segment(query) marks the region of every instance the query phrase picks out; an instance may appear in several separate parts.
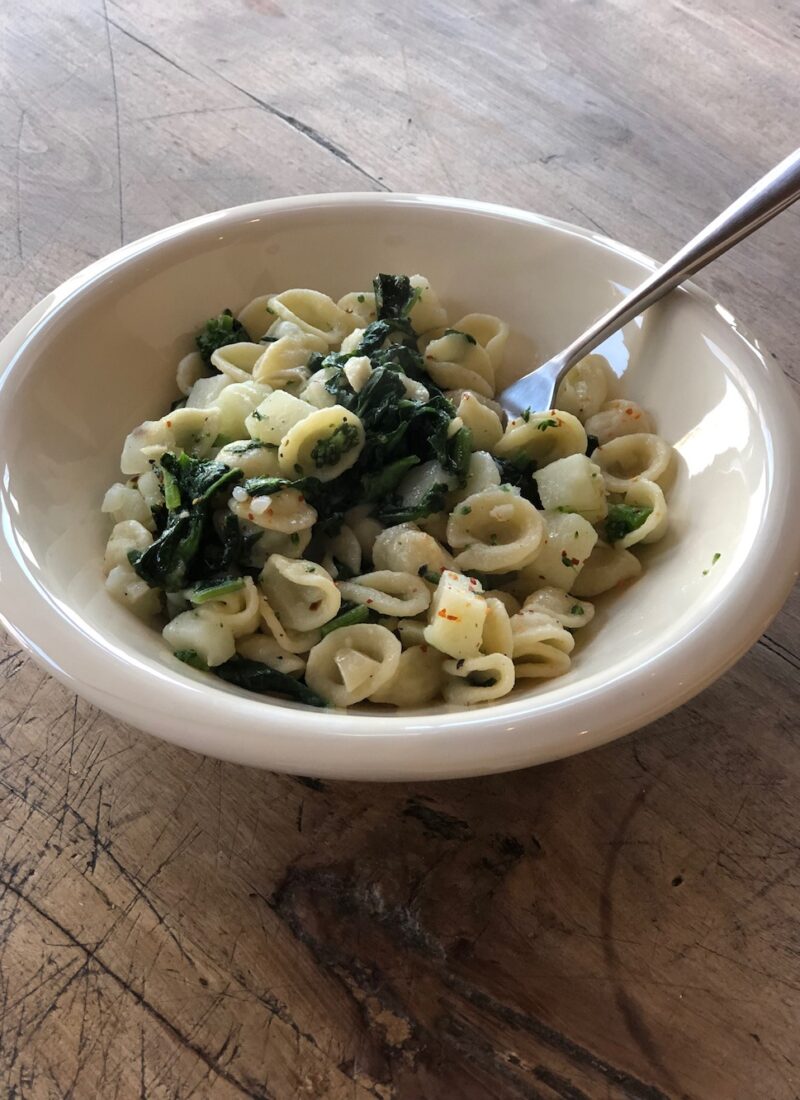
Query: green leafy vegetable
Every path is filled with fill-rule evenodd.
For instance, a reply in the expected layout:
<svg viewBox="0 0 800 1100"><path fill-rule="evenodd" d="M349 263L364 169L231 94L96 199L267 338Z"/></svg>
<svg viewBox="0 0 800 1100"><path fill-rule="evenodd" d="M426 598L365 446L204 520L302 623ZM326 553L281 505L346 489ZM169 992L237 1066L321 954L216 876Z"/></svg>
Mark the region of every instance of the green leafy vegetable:
<svg viewBox="0 0 800 1100"><path fill-rule="evenodd" d="M138 575L153 587L160 587L169 592L183 589L190 580L206 578L226 560L225 548L232 538L232 530L229 526L224 537L216 531L210 519L209 502L217 491L241 477L241 470L226 467L220 463L203 461L182 453L177 455L168 452L162 456L160 465L165 486L165 497L169 494L170 505L164 528L151 545L142 551L131 550L128 557ZM208 539L215 545L211 558L204 551Z"/></svg>
<svg viewBox="0 0 800 1100"><path fill-rule="evenodd" d="M378 509L378 518L387 526L415 521L430 514L445 510L445 497L451 487L445 483L435 483L415 505L406 505L399 501L390 501Z"/></svg>
<svg viewBox="0 0 800 1100"><path fill-rule="evenodd" d="M178 481L174 474L166 467L160 466L163 483L164 499L166 507L169 511L175 511L181 508L181 496Z"/></svg>
<svg viewBox="0 0 800 1100"><path fill-rule="evenodd" d="M494 459L498 467L502 482L519 488L522 496L531 502L538 510L543 507L534 475L536 470L535 460L521 452L510 459Z"/></svg>
<svg viewBox="0 0 800 1100"><path fill-rule="evenodd" d="M179 650L174 652L174 656L181 661L192 667L201 671L209 671L208 666L205 660L194 649Z"/></svg>
<svg viewBox="0 0 800 1100"><path fill-rule="evenodd" d="M370 618L370 609L365 605L358 605L339 614L336 618L323 625L320 632L323 638L337 629L365 622Z"/></svg>
<svg viewBox="0 0 800 1100"><path fill-rule="evenodd" d="M399 318L403 319L407 317L411 309L420 296L420 290L412 287L409 278L404 275L389 275L381 273L373 281L378 321Z"/></svg>
<svg viewBox="0 0 800 1100"><path fill-rule="evenodd" d="M609 508L605 524L606 537L611 542L616 542L642 526L652 512L651 507L622 504L612 504Z"/></svg>
<svg viewBox="0 0 800 1100"><path fill-rule="evenodd" d="M230 309L225 309L218 315L209 319L196 337L196 344L204 363L213 367L211 360L213 352L220 348L233 343L250 340L249 334L243 325L235 319Z"/></svg>
<svg viewBox="0 0 800 1100"><path fill-rule="evenodd" d="M244 578L240 576L230 576L210 579L198 582L189 589L186 594L189 600L195 605L199 605L216 600L240 590L244 587Z"/></svg>
<svg viewBox="0 0 800 1100"><path fill-rule="evenodd" d="M408 455L374 472L366 471L362 478L362 498L365 502L369 502L386 498L394 492L408 470L419 464L420 460L416 455Z"/></svg>
<svg viewBox="0 0 800 1100"><path fill-rule="evenodd" d="M270 667L262 663L237 656L211 670L219 677L232 684L260 694L276 694L286 696L308 705L323 707L327 706L326 702L302 681Z"/></svg>

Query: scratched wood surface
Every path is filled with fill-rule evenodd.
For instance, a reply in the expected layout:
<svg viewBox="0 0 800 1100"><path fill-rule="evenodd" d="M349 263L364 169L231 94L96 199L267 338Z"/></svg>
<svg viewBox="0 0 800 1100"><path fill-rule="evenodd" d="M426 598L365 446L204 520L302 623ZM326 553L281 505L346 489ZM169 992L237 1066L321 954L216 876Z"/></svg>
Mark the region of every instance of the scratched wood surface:
<svg viewBox="0 0 800 1100"><path fill-rule="evenodd" d="M515 775L432 785L335 784L255 772L181 752L113 721L49 679L9 638L0 642L0 1091L12 1099L157 1100L330 1097L357 1100L621 1100L792 1100L800 1095L799 603L796 595L766 635L727 677L669 717L599 752ZM324 4L303 0L35 0L31 5L0 4L0 319L6 328L55 283L122 242L197 213L266 196L329 190L424 190L509 202L589 225L663 257L797 142L799 9L780 0L486 0ZM715 266L701 281L753 328L797 382L799 217L791 211Z"/></svg>

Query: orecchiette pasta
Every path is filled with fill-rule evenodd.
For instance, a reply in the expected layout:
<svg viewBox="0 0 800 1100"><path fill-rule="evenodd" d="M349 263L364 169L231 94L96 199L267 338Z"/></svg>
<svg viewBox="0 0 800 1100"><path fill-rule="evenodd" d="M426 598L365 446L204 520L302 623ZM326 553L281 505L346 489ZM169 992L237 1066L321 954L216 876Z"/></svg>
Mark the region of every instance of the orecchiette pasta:
<svg viewBox="0 0 800 1100"><path fill-rule="evenodd" d="M486 595L485 600L487 611L483 627L481 650L486 654L502 653L510 657L513 649L512 634L509 614L503 601Z"/></svg>
<svg viewBox="0 0 800 1100"><path fill-rule="evenodd" d="M441 304L438 297L425 276L416 274L410 277L409 283L412 290L412 302L408 317L415 332L421 334L445 326L447 321L446 311Z"/></svg>
<svg viewBox="0 0 800 1100"><path fill-rule="evenodd" d="M136 488L126 486L120 483L116 483L107 490L101 506L101 511L110 514L116 526L127 520L135 521L152 533L155 529L155 525L152 513L143 496Z"/></svg>
<svg viewBox="0 0 800 1100"><path fill-rule="evenodd" d="M334 405L329 408L316 410L296 422L284 435L279 446L278 457L282 473L287 477L300 477L312 475L322 481L330 481L339 476L355 464L364 446L365 434L362 423L356 415L340 405Z"/></svg>
<svg viewBox="0 0 800 1100"><path fill-rule="evenodd" d="M665 478L670 466L673 449L657 435L645 433L620 436L612 439L594 452L593 459L603 472L608 490L617 493L624 493L639 479L658 482Z"/></svg>
<svg viewBox="0 0 800 1100"><path fill-rule="evenodd" d="M372 550L373 562L377 570L391 570L418 576L451 568L453 564L452 556L430 535L421 531L415 524L409 523L385 529L376 537Z"/></svg>
<svg viewBox="0 0 800 1100"><path fill-rule="evenodd" d="M230 309L209 320L175 370L179 398L161 419L144 421L125 440L120 464L124 477L108 489L101 506L113 522L103 561L108 592L138 615L158 622L166 645L179 659L239 687L312 705L418 707L440 700L452 706L472 706L503 698L519 684L569 672L577 631L596 616L590 599L637 577L640 549L664 535L669 517L664 492L673 453L644 409L615 395L616 379L602 356L590 355L569 372L559 388L556 409L528 410L511 421L493 398L509 335L507 323L490 313L472 312L453 321L426 277L378 275L371 291L348 291L337 300L315 290L298 288L257 296L235 316Z"/></svg>
<svg viewBox="0 0 800 1100"><path fill-rule="evenodd" d="M587 433L591 431L586 420L597 414L606 401L613 376L606 360L601 355L589 355L569 370L558 389L556 399L557 408L573 415L585 423Z"/></svg>
<svg viewBox="0 0 800 1100"><path fill-rule="evenodd" d="M609 546L598 541L580 574L575 580L570 590L574 594L580 597L593 598L638 576L641 571L641 563L630 551Z"/></svg>
<svg viewBox="0 0 800 1100"><path fill-rule="evenodd" d="M306 682L317 693L337 706L348 706L367 698L389 684L395 676L400 662L401 648L399 640L387 629L378 625L358 624L331 632L312 648L308 655L306 670Z"/></svg>
<svg viewBox="0 0 800 1100"><path fill-rule="evenodd" d="M311 528L317 519L317 512L298 490L289 488L280 490L273 494L249 496L244 489L239 488L239 495L234 492L229 502L229 510L239 518L264 529L291 536Z"/></svg>
<svg viewBox="0 0 800 1100"><path fill-rule="evenodd" d="M612 439L629 434L653 434L655 429L653 418L647 412L634 402L620 399L605 402L599 411L588 417L585 422L585 430L597 439L600 445L608 443Z"/></svg>
<svg viewBox="0 0 800 1100"><path fill-rule="evenodd" d="M668 519L666 503L662 489L654 482L641 478L631 485L624 495L624 507L637 511L635 522L638 524L613 543L615 548L627 549L639 543L645 544L655 542L662 538L666 532Z"/></svg>
<svg viewBox="0 0 800 1100"><path fill-rule="evenodd" d="M222 374L234 382L246 382L252 378L254 366L265 350L261 344L248 342L241 342L227 345L214 351L211 357L212 366Z"/></svg>
<svg viewBox="0 0 800 1100"><path fill-rule="evenodd" d="M341 595L330 575L322 566L304 559L294 560L273 553L267 561L261 574L260 583L270 605L284 627L303 632L316 630L336 616L341 603Z"/></svg>
<svg viewBox="0 0 800 1100"><path fill-rule="evenodd" d="M176 373L176 384L181 393L188 396L196 382L207 373L202 357L199 352L194 351L189 353L180 360Z"/></svg>
<svg viewBox="0 0 800 1100"><path fill-rule="evenodd" d="M377 308L374 292L351 292L343 296L337 303L338 308L351 315L359 326L365 327L377 319Z"/></svg>
<svg viewBox="0 0 800 1100"><path fill-rule="evenodd" d="M175 653L193 652L200 656L210 668L224 663L234 656L236 650L235 639L232 629L225 622L223 617L216 617L206 609L192 609L179 614L163 628L163 638Z"/></svg>
<svg viewBox="0 0 800 1100"><path fill-rule="evenodd" d="M534 559L539 551L544 535L544 525L540 515L530 502L512 490L510 486L483 490L465 499L452 513L447 523L447 541L458 553L455 560L459 568L495 573L519 569Z"/></svg>
<svg viewBox="0 0 800 1100"><path fill-rule="evenodd" d="M397 669L390 681L369 697L372 702L402 707L420 706L438 696L442 690L442 665L445 657L425 644L409 646L401 651Z"/></svg>
<svg viewBox="0 0 800 1100"><path fill-rule="evenodd" d="M258 633L239 638L236 642L236 651L242 656L250 660L256 661L276 670L289 675L300 675L304 672L306 665L306 660L299 655L285 650L275 638L262 633Z"/></svg>
<svg viewBox="0 0 800 1100"><path fill-rule="evenodd" d="M446 677L443 693L445 700L449 703L468 705L495 700L507 694L512 690L515 680L515 666L509 657L499 652L461 660L445 660L443 666Z"/></svg>
<svg viewBox="0 0 800 1100"><path fill-rule="evenodd" d="M559 410L551 410L544 412L528 413L509 422L502 438L495 447L495 454L509 458L524 456L542 466L561 458L576 454L584 454L587 448L586 432L578 419L570 414Z"/></svg>
<svg viewBox="0 0 800 1100"><path fill-rule="evenodd" d="M312 334L298 331L281 337L269 344L256 361L252 370L253 379L257 382L266 384L275 389L284 388L287 384L299 381L305 383L308 379L307 366L312 353L325 354L328 346L325 340Z"/></svg>
<svg viewBox="0 0 800 1100"><path fill-rule="evenodd" d="M248 439L225 444L217 453L215 460L231 468L240 469L246 478L265 477L278 477L280 473L277 447Z"/></svg>
<svg viewBox="0 0 800 1100"><path fill-rule="evenodd" d="M531 593L525 600L524 610L544 612L554 619L567 630L574 630L587 625L592 621L595 612L592 604L577 598L556 587L548 586Z"/></svg>
<svg viewBox="0 0 800 1100"><path fill-rule="evenodd" d="M477 313L472 313L463 317L453 325L454 330L471 335L488 354L494 373L501 367L506 343L509 335L509 326L499 318L493 315Z"/></svg>
<svg viewBox="0 0 800 1100"><path fill-rule="evenodd" d="M104 556L104 566L107 574L116 566L123 566L129 569L129 552L145 549L153 543L153 537L150 531L135 519L116 522L108 541Z"/></svg>
<svg viewBox="0 0 800 1100"><path fill-rule="evenodd" d="M424 355L426 369L436 384L447 389L462 388L472 389L487 396L492 396L494 388L494 371L487 351L469 334L452 330L428 343Z"/></svg>
<svg viewBox="0 0 800 1100"><path fill-rule="evenodd" d="M562 674L570 667L570 656L575 644L573 637L556 619L541 611L524 608L510 619L513 638L513 656L515 676L526 678L548 678Z"/></svg>
<svg viewBox="0 0 800 1100"><path fill-rule="evenodd" d="M338 587L343 599L350 602L368 607L379 614L406 618L415 616L428 608L431 602L430 590L424 581L416 574L393 571L387 569L361 575L350 581L339 581Z"/></svg>
<svg viewBox="0 0 800 1100"><path fill-rule="evenodd" d="M468 390L464 390L457 406L457 417L471 430L473 447L477 451L491 451L503 436L503 428L500 418L494 410L479 400L476 394Z"/></svg>
<svg viewBox="0 0 800 1100"><path fill-rule="evenodd" d="M339 344L355 326L352 315L339 307L329 296L316 291L305 289L293 289L271 297L268 302L268 306L278 319L290 322L305 332L320 338L330 347Z"/></svg>

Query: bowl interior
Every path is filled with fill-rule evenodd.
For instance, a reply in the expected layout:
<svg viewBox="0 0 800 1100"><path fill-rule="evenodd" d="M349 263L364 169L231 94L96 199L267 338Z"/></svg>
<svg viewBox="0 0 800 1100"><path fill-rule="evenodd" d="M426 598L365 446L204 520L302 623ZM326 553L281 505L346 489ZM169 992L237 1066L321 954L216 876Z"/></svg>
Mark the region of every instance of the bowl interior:
<svg viewBox="0 0 800 1100"><path fill-rule="evenodd" d="M137 621L104 593L100 564L109 522L98 510L105 489L116 477L123 436L144 418L161 416L175 396L174 369L204 319L227 305L236 310L258 293L295 286L310 286L334 295L368 287L375 271L425 273L454 319L470 311L496 313L511 325L504 382L555 352L646 273L649 263L635 253L574 228L491 207L354 196L348 201L322 198L244 208L194 223L128 249L91 278L67 283L60 302L23 342L0 385L0 437L3 449L6 537L18 565L49 607L93 644L161 679L179 679L205 694L239 694L217 680L215 685L176 664L156 632ZM758 348L737 330L730 317L696 290L678 292L602 347L619 379L619 391L652 411L660 433L677 448L679 460L668 498L672 525L667 539L646 551L645 572L633 588L601 603L597 620L580 641L567 676L518 689L510 701L490 709L508 713L525 696L528 716L637 671L642 693L660 655L680 644L712 616L748 559L763 523L775 470L761 399L768 372ZM298 707L276 701L258 705L259 721ZM374 719L352 715L350 728L376 731ZM409 716L388 714L379 724L407 723ZM43 640L31 639L58 664Z"/></svg>

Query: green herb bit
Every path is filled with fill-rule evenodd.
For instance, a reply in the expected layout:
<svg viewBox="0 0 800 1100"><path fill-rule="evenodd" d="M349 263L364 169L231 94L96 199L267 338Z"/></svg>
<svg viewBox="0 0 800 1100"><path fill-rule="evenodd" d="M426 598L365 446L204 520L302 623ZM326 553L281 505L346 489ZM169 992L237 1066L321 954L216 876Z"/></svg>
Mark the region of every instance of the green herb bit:
<svg viewBox="0 0 800 1100"><path fill-rule="evenodd" d="M200 671L209 671L209 668L204 658L201 657L196 650L190 649L179 650L174 652L175 657L184 663Z"/></svg>
<svg viewBox="0 0 800 1100"><path fill-rule="evenodd" d="M459 515L470 515L472 510L470 505L463 505L459 510Z"/></svg>
<svg viewBox="0 0 800 1100"><path fill-rule="evenodd" d="M365 295L363 294L358 294L357 297L357 301L362 304L365 300Z"/></svg>
<svg viewBox="0 0 800 1100"><path fill-rule="evenodd" d="M419 572L420 576L431 584L438 585L441 579L441 574L442 573L430 570L423 566Z"/></svg>
<svg viewBox="0 0 800 1100"><path fill-rule="evenodd" d="M642 526L653 511L651 507L622 504L612 504L609 508L605 524L606 536L610 542L617 542Z"/></svg>
<svg viewBox="0 0 800 1100"><path fill-rule="evenodd" d="M715 565L719 561L721 557L721 553L717 552L712 556L711 566ZM710 571L710 567L707 569L703 570L703 576L707 576Z"/></svg>
<svg viewBox="0 0 800 1100"><path fill-rule="evenodd" d="M369 617L370 613L367 605L359 605L341 614L321 627L321 634L323 638L330 633L340 628L354 625L365 622Z"/></svg>
<svg viewBox="0 0 800 1100"><path fill-rule="evenodd" d="M290 537L290 542L295 545L299 544L300 540L300 535L296 532L292 532L289 537Z"/></svg>
<svg viewBox="0 0 800 1100"><path fill-rule="evenodd" d="M541 421L536 425L536 430L544 432L549 428L559 426L559 421L554 418L548 418Z"/></svg>
<svg viewBox="0 0 800 1100"><path fill-rule="evenodd" d="M520 415L522 420L526 423L528 423L530 419L531 414L531 410L530 406L524 409Z"/></svg>
<svg viewBox="0 0 800 1100"><path fill-rule="evenodd" d="M318 440L311 451L311 458L317 468L333 466L339 463L343 455L357 445L359 441L359 432L356 425L346 422L338 426L329 436Z"/></svg>
<svg viewBox="0 0 800 1100"><path fill-rule="evenodd" d="M585 612L584 608L579 604L574 604L570 609L570 614L577 616L584 616Z"/></svg>
<svg viewBox="0 0 800 1100"><path fill-rule="evenodd" d="M187 596L194 605L201 605L211 601L220 599L242 589L245 583L243 578L239 576L232 576L212 580L199 582L186 592Z"/></svg>

